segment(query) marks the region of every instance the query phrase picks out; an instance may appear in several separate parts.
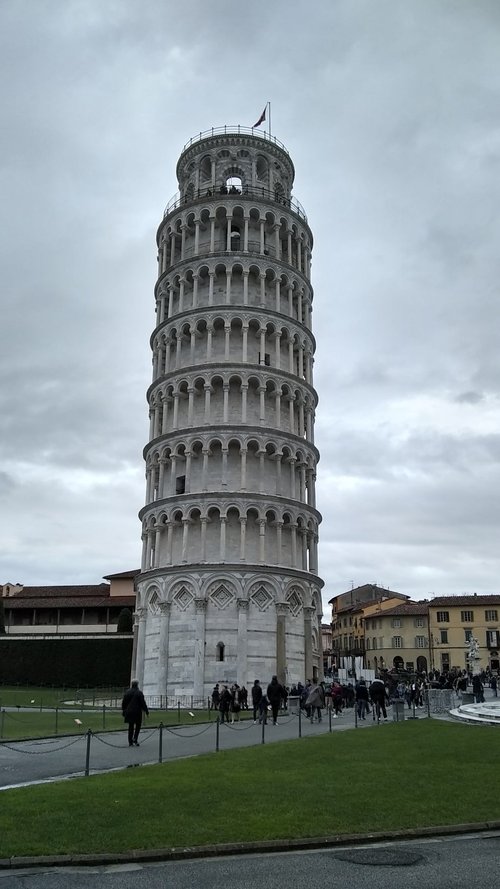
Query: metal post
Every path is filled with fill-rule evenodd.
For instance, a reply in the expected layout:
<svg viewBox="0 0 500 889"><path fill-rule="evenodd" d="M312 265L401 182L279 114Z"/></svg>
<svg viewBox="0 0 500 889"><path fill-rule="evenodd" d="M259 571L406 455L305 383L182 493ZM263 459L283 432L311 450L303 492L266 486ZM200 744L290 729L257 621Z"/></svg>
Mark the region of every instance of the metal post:
<svg viewBox="0 0 500 889"><path fill-rule="evenodd" d="M177 705L178 713L178 723L180 724L181 719L180 715L181 707L180 701L179 700Z"/></svg>
<svg viewBox="0 0 500 889"><path fill-rule="evenodd" d="M216 723L216 752L220 751L219 750L219 736L220 722L220 718L221 717L217 716Z"/></svg>
<svg viewBox="0 0 500 889"><path fill-rule="evenodd" d="M301 723L302 717L302 710L300 704L300 700L299 702L298 716L299 732L299 738L303 737L302 736L302 727Z"/></svg>
<svg viewBox="0 0 500 889"><path fill-rule="evenodd" d="M58 733L58 708L56 705L55 712L55 735L59 734Z"/></svg>
<svg viewBox="0 0 500 889"><path fill-rule="evenodd" d="M4 727L5 713L5 709L2 709L1 713L0 730L0 738L3 738L4 734Z"/></svg>
<svg viewBox="0 0 500 889"><path fill-rule="evenodd" d="M88 729L86 735L87 739L86 746L86 755L85 772L85 776L88 777L90 770L90 752L92 732L91 729Z"/></svg>
<svg viewBox="0 0 500 889"><path fill-rule="evenodd" d="M159 729L159 763L162 763L163 759L163 724L164 723L160 722Z"/></svg>
<svg viewBox="0 0 500 889"><path fill-rule="evenodd" d="M432 718L431 717L430 700L429 689L426 689L425 692L426 696L427 710L427 714L428 718Z"/></svg>
<svg viewBox="0 0 500 889"><path fill-rule="evenodd" d="M265 731L266 719L267 717L264 713L262 721L261 741L262 744L265 744Z"/></svg>
<svg viewBox="0 0 500 889"><path fill-rule="evenodd" d="M329 708L328 711L329 729L330 734L332 731L332 719L331 708Z"/></svg>
<svg viewBox="0 0 500 889"><path fill-rule="evenodd" d="M103 730L105 730L106 712L106 705L104 702L103 707Z"/></svg>

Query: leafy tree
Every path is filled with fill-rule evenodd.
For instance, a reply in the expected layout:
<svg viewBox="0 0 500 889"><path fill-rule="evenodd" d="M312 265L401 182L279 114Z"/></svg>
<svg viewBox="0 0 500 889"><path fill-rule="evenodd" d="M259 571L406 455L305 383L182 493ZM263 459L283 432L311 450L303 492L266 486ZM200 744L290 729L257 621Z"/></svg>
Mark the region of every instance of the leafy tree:
<svg viewBox="0 0 500 889"><path fill-rule="evenodd" d="M129 634L133 632L133 618L132 613L129 608L124 607L121 611L118 617L117 628L117 633L124 634Z"/></svg>

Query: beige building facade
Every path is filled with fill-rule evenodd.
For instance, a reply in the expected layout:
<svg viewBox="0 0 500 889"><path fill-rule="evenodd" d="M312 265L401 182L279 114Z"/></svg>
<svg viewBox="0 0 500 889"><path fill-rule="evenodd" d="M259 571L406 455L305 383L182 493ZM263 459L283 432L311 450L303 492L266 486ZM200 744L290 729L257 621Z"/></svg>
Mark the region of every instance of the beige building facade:
<svg viewBox="0 0 500 889"><path fill-rule="evenodd" d="M500 594L496 595L477 595L437 597L428 604L429 618L429 648L431 668L445 672L453 668L462 670L468 667L467 655L469 650L469 642L471 635L478 641L478 660L475 665L481 670L490 669L498 673L500 667L500 622Z"/></svg>

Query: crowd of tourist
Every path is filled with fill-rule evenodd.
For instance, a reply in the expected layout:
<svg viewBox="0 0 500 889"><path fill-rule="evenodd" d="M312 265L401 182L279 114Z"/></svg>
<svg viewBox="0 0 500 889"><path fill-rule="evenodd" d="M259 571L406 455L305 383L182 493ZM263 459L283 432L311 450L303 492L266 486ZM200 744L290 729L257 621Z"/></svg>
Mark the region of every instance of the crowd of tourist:
<svg viewBox="0 0 500 889"><path fill-rule="evenodd" d="M369 683L362 676L356 681L342 683L335 679L319 682L296 683L290 688L281 684L274 675L267 687L263 687L259 680L255 680L249 694L247 687L236 684L215 684L211 698L211 707L219 712L220 722L232 723L239 721L241 712L251 708L254 724L266 723L271 716L273 725L278 725L278 714L288 710L288 698L293 698L310 722L322 722L323 711L332 711L332 718L339 718L345 710L356 708L357 717L363 721L371 712L374 718L387 720L387 706L396 701L404 701L410 710L424 708L425 692L430 688L451 689L460 697L472 685L475 702L484 702L484 686L488 684L495 698L497 694L497 677L488 670L476 675L464 670L453 669L445 672L434 670L427 674L415 674L410 677L401 677L386 673L383 678L375 678Z"/></svg>

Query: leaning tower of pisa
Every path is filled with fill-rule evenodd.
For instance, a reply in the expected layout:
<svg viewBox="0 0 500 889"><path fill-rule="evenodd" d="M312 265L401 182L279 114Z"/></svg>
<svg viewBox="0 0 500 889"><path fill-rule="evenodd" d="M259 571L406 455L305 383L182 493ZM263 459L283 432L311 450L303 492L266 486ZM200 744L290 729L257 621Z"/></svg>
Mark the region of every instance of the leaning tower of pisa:
<svg viewBox="0 0 500 889"><path fill-rule="evenodd" d="M149 440L144 451L147 485L145 505L141 511L143 550L138 586L133 669L148 695L192 696L195 704L208 696L216 682L267 683L273 674L289 684L317 676L321 670L321 580L318 575L318 528L322 518L316 508L315 486L318 452L313 442L317 397L313 384L312 288L310 278L312 235L304 210L292 194L294 166L285 146L269 134L241 127L226 127L199 134L185 145L177 164L178 192L167 206L157 232L158 276L155 288L156 317L151 339L154 372L147 394L150 419Z"/></svg>

